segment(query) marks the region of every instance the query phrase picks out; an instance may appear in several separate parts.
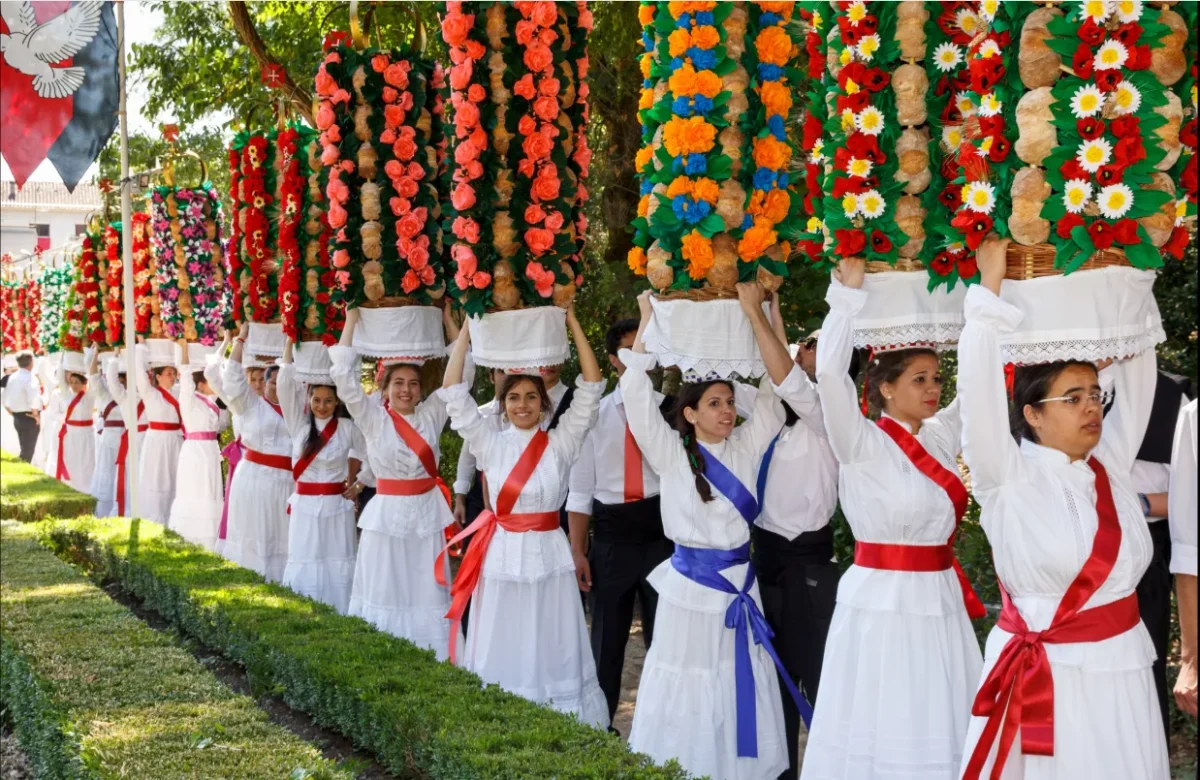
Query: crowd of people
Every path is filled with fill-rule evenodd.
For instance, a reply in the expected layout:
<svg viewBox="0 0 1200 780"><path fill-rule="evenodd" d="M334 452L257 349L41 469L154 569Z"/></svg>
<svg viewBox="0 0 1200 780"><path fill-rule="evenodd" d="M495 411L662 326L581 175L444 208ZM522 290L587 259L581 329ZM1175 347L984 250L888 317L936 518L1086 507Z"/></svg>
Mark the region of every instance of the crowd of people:
<svg viewBox="0 0 1200 780"><path fill-rule="evenodd" d="M978 253L983 280L967 293L955 400L946 405L938 351L921 345L863 355L853 348L855 317L867 301L862 261L843 260L828 290L829 313L819 332L789 346L777 301L755 283L737 286L767 373L758 387L719 379L685 384L673 399L656 391L642 335L651 315L648 295L639 298L641 318L614 322L606 337L607 361L620 379L612 393L573 310L566 313L581 372L573 388L560 383L557 368L491 374L495 395L481 403L471 395L470 326L445 316L448 356L442 389L424 397L420 365L382 360L370 393L352 340L358 313L351 311L327 376L297 376L292 345L278 363L261 364L245 352L245 329L203 363L191 362L184 342L175 365L156 363L137 345L138 513L242 566L414 643L502 688L605 729L617 709L627 640L639 605L646 653L629 740L633 749L712 778L1169 778L1166 669L1173 574L1182 628L1183 665L1173 694L1181 709L1196 715L1196 405L1185 383L1156 371L1152 351L1103 365L1069 362L1020 367L1007 378L999 343L1024 314L999 298L1006 242L987 241ZM6 378L4 403L24 458L97 499L97 515L129 513L124 360L46 376L26 353ZM981 650L970 621L987 613L955 558L953 540L973 494L1002 585L999 620ZM839 575L830 523L839 503L856 540L853 565ZM463 441L453 491L437 477L446 423ZM855 379L862 372L872 416L863 416ZM217 436L231 424L237 439L222 452ZM797 748L801 721L809 727L802 761Z"/></svg>

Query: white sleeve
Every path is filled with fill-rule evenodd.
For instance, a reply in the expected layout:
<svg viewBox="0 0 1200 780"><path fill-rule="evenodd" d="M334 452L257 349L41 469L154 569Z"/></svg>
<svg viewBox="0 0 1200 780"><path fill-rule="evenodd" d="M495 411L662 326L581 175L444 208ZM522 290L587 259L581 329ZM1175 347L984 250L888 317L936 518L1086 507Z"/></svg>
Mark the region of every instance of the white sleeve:
<svg viewBox="0 0 1200 780"><path fill-rule="evenodd" d="M361 461L365 466L367 461L366 454L367 448L364 436L361 430L356 423L352 423L351 436L351 453ZM357 453L363 453L361 456Z"/></svg>
<svg viewBox="0 0 1200 780"><path fill-rule="evenodd" d="M106 366L105 372L106 388L114 400L123 407L126 400L126 389L121 384L119 379L120 367L118 360L111 360Z"/></svg>
<svg viewBox="0 0 1200 780"><path fill-rule="evenodd" d="M296 378L294 364L285 364L280 367L277 378L277 391L280 407L290 435L295 436L303 430L307 422L305 406L306 394L304 384Z"/></svg>
<svg viewBox="0 0 1200 780"><path fill-rule="evenodd" d="M476 459L469 445L464 441L461 448L456 468L456 476L452 491L457 495L465 495L470 489L476 474Z"/></svg>
<svg viewBox="0 0 1200 780"><path fill-rule="evenodd" d="M973 491L977 493L990 490L1019 477L1023 462L1018 445L1013 438L1009 424L1009 407L999 335L1014 331L1023 317L1021 310L1005 302L982 285L972 285L965 298L965 326L960 336L957 398L962 424L962 449L971 475Z"/></svg>
<svg viewBox="0 0 1200 780"><path fill-rule="evenodd" d="M468 385L464 382L439 391L449 414L452 429L462 437L464 453L469 447L481 470L486 470L492 443L499 434L499 429L480 413L474 398L470 395Z"/></svg>
<svg viewBox="0 0 1200 780"><path fill-rule="evenodd" d="M826 436L824 417L819 394L816 385L804 372L800 371L794 381L785 382L786 388L781 386L779 394L806 427L824 437Z"/></svg>
<svg viewBox="0 0 1200 780"><path fill-rule="evenodd" d="M618 357L627 369L619 380L629 427L646 461L654 471L661 475L668 471L686 455L680 435L664 420L650 377L645 373L655 367L656 361L654 355L621 349Z"/></svg>
<svg viewBox="0 0 1200 780"><path fill-rule="evenodd" d="M1170 569L1171 573L1197 576L1197 493L1197 402L1193 400L1185 406L1178 419L1172 452L1168 519L1172 543Z"/></svg>
<svg viewBox="0 0 1200 780"><path fill-rule="evenodd" d="M606 381L586 382L581 375L576 381L576 389L569 407L559 418L558 426L548 432L551 447L555 450L563 463L573 464L577 458L585 440L597 420L599 404L607 385Z"/></svg>
<svg viewBox="0 0 1200 780"><path fill-rule="evenodd" d="M873 456L880 443L861 411L855 385L848 372L854 349L853 340L853 320L866 304L869 295L864 291L845 287L840 282L832 280L826 296L830 311L823 323L817 348L816 365L817 385L832 450L840 463L847 464L868 460Z"/></svg>
<svg viewBox="0 0 1200 780"><path fill-rule="evenodd" d="M358 354L352 347L338 346L328 347L332 365L329 372L337 388L339 400L344 404L365 436L372 436L382 429L388 416L379 400L367 396L361 385L361 362Z"/></svg>
<svg viewBox="0 0 1200 780"><path fill-rule="evenodd" d="M1135 357L1115 362L1101 372L1101 386L1107 381L1105 374L1112 373L1114 398L1111 410L1104 419L1099 458L1109 471L1122 474L1130 474L1148 426L1157 382L1157 358L1154 349L1147 349Z"/></svg>
<svg viewBox="0 0 1200 780"><path fill-rule="evenodd" d="M219 379L222 397L233 413L239 415L245 415L251 411L255 402L258 398L250 385L245 372L243 363L229 359L224 364L221 370Z"/></svg>
<svg viewBox="0 0 1200 780"><path fill-rule="evenodd" d="M764 377L758 391L750 418L736 429L730 439L743 451L757 457L763 454L773 438L781 431L785 420L785 416L778 392L794 393L798 376L803 373L794 363L783 385L777 386L768 377Z"/></svg>
<svg viewBox="0 0 1200 780"><path fill-rule="evenodd" d="M595 439L596 431L592 430L584 442L578 457L571 469L569 479L569 489L566 505L567 511L591 515L595 489L596 476L595 471Z"/></svg>
<svg viewBox="0 0 1200 780"><path fill-rule="evenodd" d="M144 399L148 398L153 388L151 386L146 365L146 347L140 343L134 346L135 352L135 380L138 393L140 397Z"/></svg>
<svg viewBox="0 0 1200 780"><path fill-rule="evenodd" d="M113 399L108 389L104 376L100 373L87 375L89 392L93 393L96 406L101 407L106 406ZM99 411L104 411L100 407Z"/></svg>

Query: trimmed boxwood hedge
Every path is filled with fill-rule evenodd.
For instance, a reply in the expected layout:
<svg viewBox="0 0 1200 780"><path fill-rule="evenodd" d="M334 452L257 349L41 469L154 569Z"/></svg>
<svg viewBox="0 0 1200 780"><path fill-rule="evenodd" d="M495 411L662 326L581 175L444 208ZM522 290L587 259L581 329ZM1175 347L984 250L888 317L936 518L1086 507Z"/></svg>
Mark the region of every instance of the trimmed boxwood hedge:
<svg viewBox="0 0 1200 780"><path fill-rule="evenodd" d="M93 514L97 503L94 497L78 492L7 452L0 451L0 460L3 464L3 477L0 481L0 519L9 519L25 522L37 521L49 517L73 517Z"/></svg>
<svg viewBox="0 0 1200 780"><path fill-rule="evenodd" d="M0 698L38 778L206 778L277 779L293 777L352 780L353 774L339 769L312 746L269 721L252 699L234 693L170 638L151 629L70 566L35 543L33 529L6 522L0 530L0 601L3 607L3 634L0 645Z"/></svg>

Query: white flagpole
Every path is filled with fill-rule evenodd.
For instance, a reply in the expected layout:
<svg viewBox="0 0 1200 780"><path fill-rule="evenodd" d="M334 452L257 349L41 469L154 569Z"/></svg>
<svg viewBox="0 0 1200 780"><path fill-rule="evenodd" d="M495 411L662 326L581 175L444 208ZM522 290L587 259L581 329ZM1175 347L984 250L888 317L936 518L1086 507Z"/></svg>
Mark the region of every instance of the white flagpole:
<svg viewBox="0 0 1200 780"><path fill-rule="evenodd" d="M126 403L122 412L128 436L128 446L125 470L129 492L129 502L125 509L128 516L139 517L138 489L138 464L139 438L137 434L138 421L137 406L135 302L134 274L132 246L131 193L128 140L126 49L126 31L123 0L117 0L114 4L118 29L119 109L121 189L122 249L125 360L126 366ZM123 490L126 486L118 485L116 490Z"/></svg>

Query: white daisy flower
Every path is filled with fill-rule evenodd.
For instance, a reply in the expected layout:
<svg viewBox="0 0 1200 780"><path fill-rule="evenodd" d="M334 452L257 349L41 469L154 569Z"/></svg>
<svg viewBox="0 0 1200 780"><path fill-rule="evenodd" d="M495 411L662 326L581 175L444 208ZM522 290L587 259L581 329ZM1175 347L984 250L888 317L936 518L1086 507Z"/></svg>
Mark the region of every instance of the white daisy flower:
<svg viewBox="0 0 1200 780"><path fill-rule="evenodd" d="M851 131L855 126L855 113L849 108L845 108L841 114L841 128L845 131Z"/></svg>
<svg viewBox="0 0 1200 780"><path fill-rule="evenodd" d="M1134 193L1128 186L1122 183L1108 185L1101 189L1097 195L1097 201L1101 214L1106 218L1112 220L1119 219L1127 213L1133 204L1134 198Z"/></svg>
<svg viewBox="0 0 1200 780"><path fill-rule="evenodd" d="M945 42L936 47L934 54L935 67L942 72L950 72L959 66L963 61L963 53L961 48L950 42Z"/></svg>
<svg viewBox="0 0 1200 780"><path fill-rule="evenodd" d="M942 133L942 141L949 151L957 151L963 139L961 126L950 125L943 128Z"/></svg>
<svg viewBox="0 0 1200 780"><path fill-rule="evenodd" d="M966 118L975 114L976 106L972 100L969 93L962 92L955 95L955 105L961 115Z"/></svg>
<svg viewBox="0 0 1200 780"><path fill-rule="evenodd" d="M851 194L846 194L842 200L842 207L847 218L851 218L859 214L860 208L858 196Z"/></svg>
<svg viewBox="0 0 1200 780"><path fill-rule="evenodd" d="M1118 85L1112 96L1114 111L1119 115L1125 115L1135 113L1141 105L1141 92L1129 81L1123 80Z"/></svg>
<svg viewBox="0 0 1200 780"><path fill-rule="evenodd" d="M883 114L875 106L869 106L856 114L854 120L855 127L860 131L868 135L878 135L881 133L885 123Z"/></svg>
<svg viewBox="0 0 1200 780"><path fill-rule="evenodd" d="M980 45L978 52L978 56L985 59L994 57L1000 55L1000 47L996 40L989 38Z"/></svg>
<svg viewBox="0 0 1200 780"><path fill-rule="evenodd" d="M1079 119L1095 116L1103 109L1104 95L1095 84L1089 83L1077 89L1071 100L1071 109L1074 116Z"/></svg>
<svg viewBox="0 0 1200 780"><path fill-rule="evenodd" d="M1083 16L1092 20L1097 24L1101 24L1108 19L1112 11L1111 3L1107 0L1086 0L1083 5L1082 12Z"/></svg>
<svg viewBox="0 0 1200 780"><path fill-rule="evenodd" d="M886 201L878 191L871 189L858 196L858 207L861 214L868 218L876 218L882 215L886 208Z"/></svg>
<svg viewBox="0 0 1200 780"><path fill-rule="evenodd" d="M980 17L974 12L968 9L962 9L956 13L956 26L965 34L972 37L976 34L981 24Z"/></svg>
<svg viewBox="0 0 1200 780"><path fill-rule="evenodd" d="M1082 212L1091 199L1093 191L1092 184L1086 180L1078 179L1072 179L1064 183L1064 189L1063 198L1064 206L1068 212L1077 214Z"/></svg>
<svg viewBox="0 0 1200 780"><path fill-rule="evenodd" d="M979 4L979 12L982 19L989 24L993 21L999 8L999 0L985 0Z"/></svg>
<svg viewBox="0 0 1200 780"><path fill-rule="evenodd" d="M865 61L871 61L874 55L879 49L881 45L881 40L879 34L873 34L863 37L857 47L857 52Z"/></svg>
<svg viewBox="0 0 1200 780"><path fill-rule="evenodd" d="M1109 141L1102 137L1096 139L1085 141L1079 146L1076 156L1082 168L1089 173L1094 173L1101 167L1109 163L1112 156L1112 146Z"/></svg>
<svg viewBox="0 0 1200 780"><path fill-rule="evenodd" d="M848 17L852 25L856 26L864 19L867 14L866 4L861 0L859 0L851 4L848 10Z"/></svg>
<svg viewBox="0 0 1200 780"><path fill-rule="evenodd" d="M1109 39L1096 50L1094 66L1096 70L1116 69L1124 66L1128 59L1128 50L1120 41Z"/></svg>
<svg viewBox="0 0 1200 780"><path fill-rule="evenodd" d="M995 186L989 182L978 181L969 183L962 190L963 201L968 208L979 213L988 214L995 208Z"/></svg>
<svg viewBox="0 0 1200 780"><path fill-rule="evenodd" d="M1115 10L1119 21L1124 24L1137 21L1142 16L1143 4L1142 0L1119 0L1116 4Z"/></svg>
<svg viewBox="0 0 1200 780"><path fill-rule="evenodd" d="M847 171L850 175L864 178L868 176L873 168L873 164L870 160L858 158L851 158L847 165Z"/></svg>
<svg viewBox="0 0 1200 780"><path fill-rule="evenodd" d="M1002 109L1002 104L997 97L995 93L988 93L981 98L979 109L979 115L985 117L991 117L999 115Z"/></svg>
<svg viewBox="0 0 1200 780"><path fill-rule="evenodd" d="M819 138L814 144L811 153L811 159L813 163L822 163L826 158L823 153L824 141Z"/></svg>

